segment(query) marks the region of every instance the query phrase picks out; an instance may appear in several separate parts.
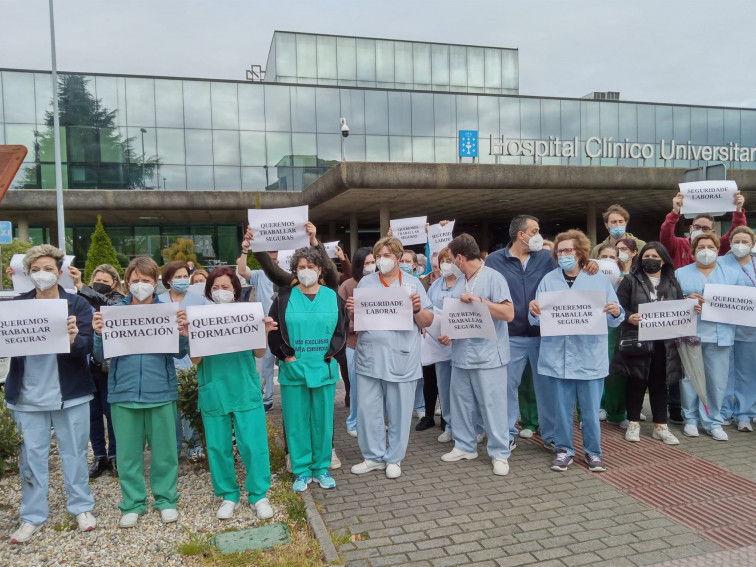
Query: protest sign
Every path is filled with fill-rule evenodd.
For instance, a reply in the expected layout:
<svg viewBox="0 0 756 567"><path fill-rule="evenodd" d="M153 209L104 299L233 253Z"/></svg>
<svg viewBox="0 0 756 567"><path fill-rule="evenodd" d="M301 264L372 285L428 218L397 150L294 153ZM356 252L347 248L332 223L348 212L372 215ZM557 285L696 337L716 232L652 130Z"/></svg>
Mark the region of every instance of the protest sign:
<svg viewBox="0 0 756 567"><path fill-rule="evenodd" d="M201 283L190 284L188 291L204 298L205 296L205 289L206 285L204 281Z"/></svg>
<svg viewBox="0 0 756 567"><path fill-rule="evenodd" d="M384 288L355 288L354 293L354 331L389 330L413 330L414 324L412 303L407 289L402 287L388 287Z"/></svg>
<svg viewBox="0 0 756 567"><path fill-rule="evenodd" d="M638 339L642 341L651 340L661 340L692 336L696 336L697 324L697 314L694 310L697 300L684 299L682 300L675 300L645 303L638 306L638 313L642 318L638 327Z"/></svg>
<svg viewBox="0 0 756 567"><path fill-rule="evenodd" d="M266 347L266 339L263 307L261 303L232 303L195 306L186 307L188 325L190 356L199 357L243 351Z"/></svg>
<svg viewBox="0 0 756 567"><path fill-rule="evenodd" d="M390 227L394 237L399 239L404 246L418 244L425 244L427 240L427 236L425 230L425 225L428 217L424 216L422 217L417 217L397 219L390 220Z"/></svg>
<svg viewBox="0 0 756 567"><path fill-rule="evenodd" d="M451 346L444 346L438 342L438 338L443 334L441 331L441 322L443 318L443 311L434 307L434 319L430 326L424 329L425 333L421 343L421 365L424 366L438 362L447 361L451 359Z"/></svg>
<svg viewBox="0 0 756 567"><path fill-rule="evenodd" d="M602 290L568 290L542 292L536 297L541 309L540 323L541 336L586 335L596 335L607 334L606 314L602 312L606 304L606 292Z"/></svg>
<svg viewBox="0 0 756 567"><path fill-rule="evenodd" d="M431 257L435 254L437 254L453 239L452 235L455 223L455 221L451 220L443 227L439 224L434 224L429 226L427 235Z"/></svg>
<svg viewBox="0 0 756 567"><path fill-rule="evenodd" d="M278 250L277 260L279 267L288 272L290 271L290 263L295 251L296 250L292 249L288 250Z"/></svg>
<svg viewBox="0 0 756 567"><path fill-rule="evenodd" d="M480 338L491 340L496 340L496 330L487 304L483 302L477 302L465 303L458 299L445 298L441 327L441 334L446 335L453 339Z"/></svg>
<svg viewBox="0 0 756 567"><path fill-rule="evenodd" d="M704 213L722 213L737 210L734 203L735 193L738 189L735 181L729 180L706 180L679 184L680 191L684 197L680 213L684 215Z"/></svg>
<svg viewBox="0 0 756 567"><path fill-rule="evenodd" d="M68 313L68 302L63 299L46 299L42 300L30 299L3 302L0 312L0 357L22 356L63 353L70 353L70 342L67 329Z"/></svg>
<svg viewBox="0 0 756 567"><path fill-rule="evenodd" d="M324 247L326 251L329 258L338 258L337 252L337 248L339 247L339 241L330 242L324 243Z"/></svg>
<svg viewBox="0 0 756 567"><path fill-rule="evenodd" d="M283 248L288 249L296 249L310 245L310 239L306 232L305 225L308 221L308 206L270 209L248 209L248 215L249 225L253 233L253 239L249 246L252 252L273 251Z"/></svg>
<svg viewBox="0 0 756 567"><path fill-rule="evenodd" d="M702 306L701 318L705 321L745 326L756 327L756 288L747 286L716 284L705 284L704 289L704 296L705 300Z"/></svg>
<svg viewBox="0 0 756 567"><path fill-rule="evenodd" d="M599 271L609 280L612 285L614 290L618 288L620 280L621 272L617 261L610 259L598 259L597 262L599 266Z"/></svg>
<svg viewBox="0 0 756 567"><path fill-rule="evenodd" d="M119 306L103 306L100 310L103 317L104 327L102 331L103 349L105 358L135 354L163 353L168 354L179 353L179 335L177 321L178 303L154 303L154 304Z"/></svg>
<svg viewBox="0 0 756 567"><path fill-rule="evenodd" d="M10 267L14 269L14 273L12 279L14 292L24 293L34 289L34 285L29 275L23 267L23 259L26 254L14 254L11 259ZM69 272L69 268L75 256L65 254L62 267L62 274L58 282L58 284L71 293L75 293L76 289Z"/></svg>

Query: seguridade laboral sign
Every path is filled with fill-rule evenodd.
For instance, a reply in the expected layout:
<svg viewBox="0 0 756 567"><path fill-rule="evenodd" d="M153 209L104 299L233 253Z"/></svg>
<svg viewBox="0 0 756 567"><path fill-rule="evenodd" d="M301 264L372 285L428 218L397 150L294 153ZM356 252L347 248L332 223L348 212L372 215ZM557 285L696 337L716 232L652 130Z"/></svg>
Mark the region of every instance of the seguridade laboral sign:
<svg viewBox="0 0 756 567"><path fill-rule="evenodd" d="M630 142L627 137L622 141L616 141L611 137L591 137L582 142L576 137L564 140L558 137L550 136L548 140L528 140L508 139L503 135L499 138L491 133L489 155L496 156L529 157L560 157L571 158L578 157L579 152L589 158L609 158L654 159L657 155L657 145L648 143ZM665 160L692 160L738 162L756 162L756 147L743 147L733 142L723 145L695 145L688 141L681 145L674 140L661 139L658 144L658 157Z"/></svg>

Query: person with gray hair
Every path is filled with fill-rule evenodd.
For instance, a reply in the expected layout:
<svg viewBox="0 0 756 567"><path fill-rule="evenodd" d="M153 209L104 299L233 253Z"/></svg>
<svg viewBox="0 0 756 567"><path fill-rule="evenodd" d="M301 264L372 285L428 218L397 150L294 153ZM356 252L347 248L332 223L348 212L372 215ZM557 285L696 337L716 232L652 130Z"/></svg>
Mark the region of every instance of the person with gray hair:
<svg viewBox="0 0 756 567"><path fill-rule="evenodd" d="M34 285L34 289L18 296L16 300L45 299L61 299L66 301L68 310L67 330L70 344L69 353L17 356L12 358L5 389L6 404L23 438L19 458L19 475L22 489L21 526L11 536L11 543L25 543L42 527L49 515L48 496L48 466L51 438L51 425L54 429L64 476L68 511L75 516L80 531L91 531L98 525L93 514L94 500L88 485L89 480L87 457L89 433L89 402L95 389L89 370L88 361L93 344L92 311L85 299L66 292L59 284L65 252L47 244L29 248L22 262ZM34 317L34 308L30 307L29 317Z"/></svg>

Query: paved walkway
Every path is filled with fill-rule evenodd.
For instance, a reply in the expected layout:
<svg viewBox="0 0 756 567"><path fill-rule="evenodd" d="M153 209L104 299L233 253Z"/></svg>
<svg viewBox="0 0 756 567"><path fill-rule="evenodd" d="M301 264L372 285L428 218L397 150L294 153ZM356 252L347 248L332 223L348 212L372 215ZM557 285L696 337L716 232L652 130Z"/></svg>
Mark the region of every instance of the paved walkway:
<svg viewBox="0 0 756 567"><path fill-rule="evenodd" d="M708 537L703 517L698 525L693 517L685 517L685 525L674 518L663 499L635 498L626 477L632 465L624 456L623 431L603 423L603 446L611 474L601 475L576 466L561 474L548 469L551 455L535 441L520 440L510 462L510 474L504 478L494 476L484 448L480 446L478 460L444 464L439 457L453 445L438 443L439 427L418 433L413 430L401 478L389 481L381 471L359 476L349 473L350 466L362 460L356 438L347 435L343 424L346 417L341 383L336 404L337 425L334 442L344 467L332 472L338 487L331 491L311 488L328 528L335 533L360 534L361 540L343 544L338 549L349 566L412 565L416 567L466 565L563 567L592 564L605 566L702 565L754 566L756 557L756 516L748 512L744 519L733 509L730 517L734 532L744 523L745 535L732 541ZM729 427L731 442L716 442L704 434L696 439L685 438L672 426L682 441L678 451L649 440L647 446L657 459L669 448L673 463L668 485L674 487L679 481L680 463L714 470L744 494L749 494L756 478L755 434L740 433ZM715 508L719 495L713 492L698 499ZM651 424L644 424L642 434L650 437ZM743 502L749 510L756 504L752 498ZM651 475L649 484L664 485ZM707 460L724 469L709 466Z"/></svg>

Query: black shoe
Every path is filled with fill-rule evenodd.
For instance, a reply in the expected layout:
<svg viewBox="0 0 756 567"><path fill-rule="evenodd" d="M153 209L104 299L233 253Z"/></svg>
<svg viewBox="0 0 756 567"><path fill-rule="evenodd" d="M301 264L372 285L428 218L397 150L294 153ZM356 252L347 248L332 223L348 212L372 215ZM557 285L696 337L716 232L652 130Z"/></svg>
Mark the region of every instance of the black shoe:
<svg viewBox="0 0 756 567"><path fill-rule="evenodd" d="M684 423L683 417L682 415L681 408L669 408L669 421L673 423L680 424Z"/></svg>
<svg viewBox="0 0 756 567"><path fill-rule="evenodd" d="M272 409L273 405L273 403L271 402L269 403L264 403L264 410L266 413Z"/></svg>
<svg viewBox="0 0 756 567"><path fill-rule="evenodd" d="M111 465L110 460L106 457L100 457L95 459L89 469L89 478L97 478L107 471L111 470Z"/></svg>
<svg viewBox="0 0 756 567"><path fill-rule="evenodd" d="M116 458L112 457L113 458L109 458L110 465L111 467L111 471L112 475L116 477L118 476L118 472Z"/></svg>
<svg viewBox="0 0 756 567"><path fill-rule="evenodd" d="M423 431L435 426L435 422L433 417L427 415L421 419L418 423L415 428L416 431Z"/></svg>

